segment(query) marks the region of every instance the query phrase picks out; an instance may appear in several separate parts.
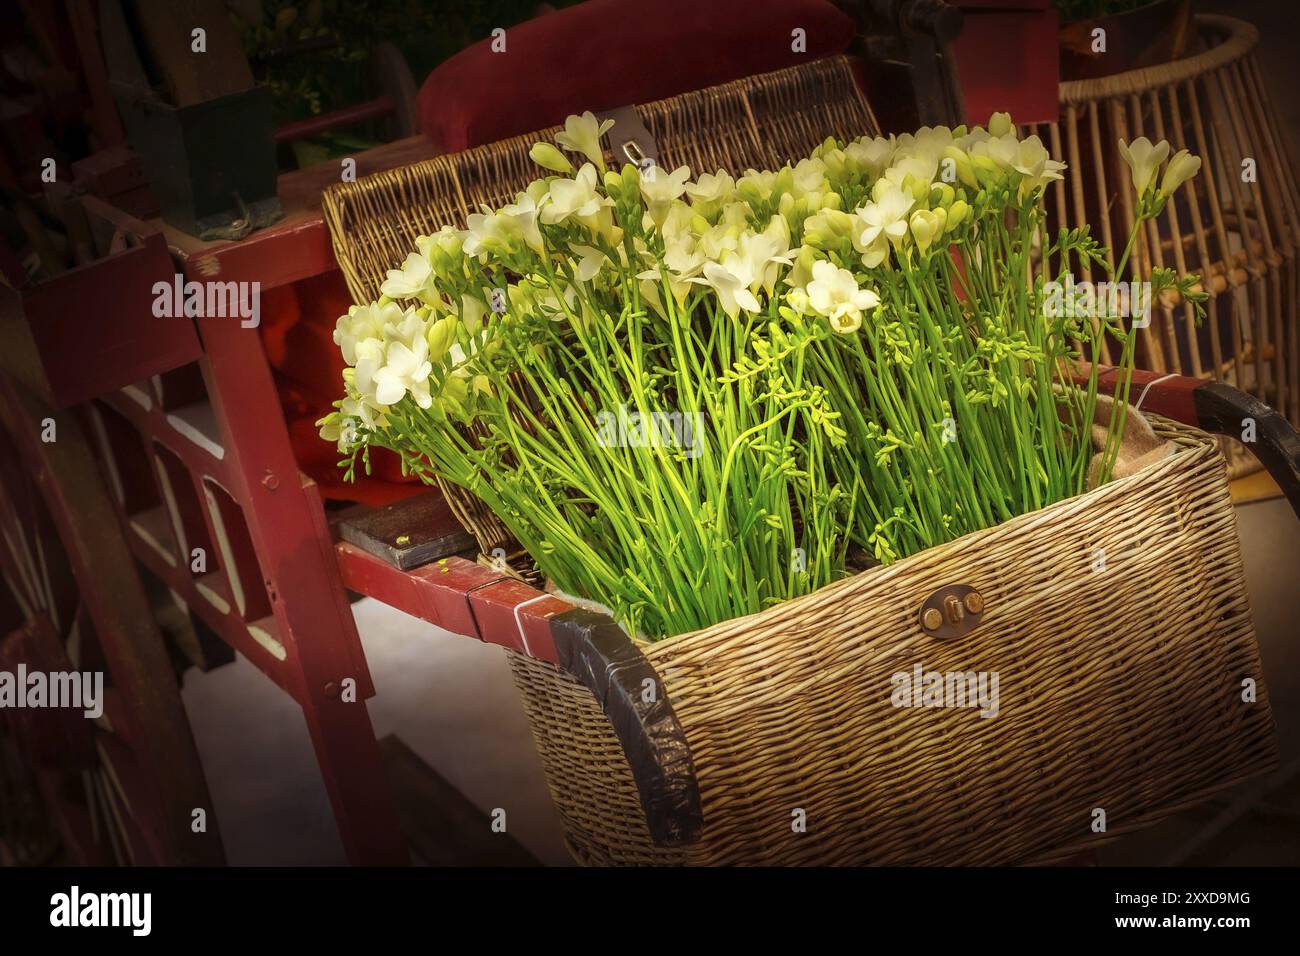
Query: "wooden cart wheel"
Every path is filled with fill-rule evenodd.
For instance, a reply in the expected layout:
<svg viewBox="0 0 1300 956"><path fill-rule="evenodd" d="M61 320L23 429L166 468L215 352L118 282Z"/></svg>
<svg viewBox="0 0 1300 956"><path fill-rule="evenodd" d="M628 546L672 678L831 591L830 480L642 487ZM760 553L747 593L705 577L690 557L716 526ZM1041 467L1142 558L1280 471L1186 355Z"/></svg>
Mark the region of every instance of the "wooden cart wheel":
<svg viewBox="0 0 1300 956"><path fill-rule="evenodd" d="M73 412L52 410L0 375L0 437L7 445L0 463L0 670L13 674L88 672L103 673L102 716L91 719L75 708L0 709L0 722L10 750L16 750L70 861L92 864L219 864L223 858L215 818L171 663L84 434ZM30 856L29 834L15 824L13 836L0 830L9 857Z"/></svg>
<svg viewBox="0 0 1300 956"><path fill-rule="evenodd" d="M60 841L39 792L32 773L11 735L0 724L0 866L27 866L48 864L57 860Z"/></svg>

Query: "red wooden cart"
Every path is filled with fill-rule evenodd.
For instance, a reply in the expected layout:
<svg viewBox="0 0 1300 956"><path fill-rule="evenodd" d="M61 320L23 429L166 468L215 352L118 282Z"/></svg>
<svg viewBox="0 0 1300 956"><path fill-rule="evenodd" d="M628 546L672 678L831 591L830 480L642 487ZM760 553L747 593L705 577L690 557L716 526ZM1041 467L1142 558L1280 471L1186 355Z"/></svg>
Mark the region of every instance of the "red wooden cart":
<svg viewBox="0 0 1300 956"><path fill-rule="evenodd" d="M284 224L242 242L202 247L92 200L88 207L121 251L37 288L5 294L2 324L8 369L0 383L0 416L18 456L6 456L0 500L7 546L0 555L19 600L3 609L2 659L51 670L93 666L97 654L113 682L104 721L32 721L24 739L66 845L83 861L215 862L221 855L211 812L204 833L193 827L195 809L210 809L201 771L143 588L126 551L200 624L252 662L302 706L348 856L355 863L396 863L408 860L364 701L375 694L344 588L371 596L449 631L508 647L571 670L593 688L622 736L646 807L667 839L697 826L689 762L668 759L681 745L670 704L645 712L615 686L650 668L630 643L552 623L570 605L460 556L435 558L405 569L410 554L397 541L374 540L370 550L337 539L314 483L298 471L261 340L235 318L157 319L147 306L156 281L250 278L285 289L334 269L325 227L311 207L301 202ZM1240 436L1242 418L1257 421L1256 453L1295 506L1300 509L1300 437L1276 412L1224 385L1139 372L1135 389L1144 408L1216 433ZM363 158L363 170L418 157L419 143L400 143ZM282 198L313 190L303 173L282 184ZM98 322L88 322L81 303L100 302ZM428 508L418 497L393 508Z"/></svg>

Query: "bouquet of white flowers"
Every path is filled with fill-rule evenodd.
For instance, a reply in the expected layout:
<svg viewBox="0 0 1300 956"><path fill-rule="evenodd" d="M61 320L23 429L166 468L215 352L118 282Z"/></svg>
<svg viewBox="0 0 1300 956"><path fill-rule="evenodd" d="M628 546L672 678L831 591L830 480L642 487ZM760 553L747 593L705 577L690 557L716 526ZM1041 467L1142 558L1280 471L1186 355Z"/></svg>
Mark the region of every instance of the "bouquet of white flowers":
<svg viewBox="0 0 1300 956"><path fill-rule="evenodd" d="M1075 360L1109 332L1125 343L1123 367L1133 367L1133 335L1115 309L1048 309L1049 283L1083 261L1104 270L1107 256L1084 230L1044 237L1040 199L1062 168L1035 137L1020 139L1006 114L995 115L987 128L925 128L912 135L824 142L813 154L777 171L693 173L687 168L607 169L594 116L568 119L556 144L586 160L577 169L557 145L538 143L531 156L548 174L499 210L487 208L426 238L382 286L382 297L339 318L335 338L347 363L339 409L321 422L323 437L337 442L350 474L372 444L396 451L413 474L452 482L483 498L559 589L607 604L628 629L655 638L697 629L815 590L844 574L855 545L885 562L1058 501L1109 477L1125 416L1110 415L1105 446L1095 460L1091 438L1097 379L1075 385ZM1155 182L1169 147L1140 140L1123 149L1132 169L1142 216L1113 272L1123 275L1136 235L1200 162L1180 152ZM1196 301L1195 281L1157 271L1151 295L1171 288Z"/></svg>

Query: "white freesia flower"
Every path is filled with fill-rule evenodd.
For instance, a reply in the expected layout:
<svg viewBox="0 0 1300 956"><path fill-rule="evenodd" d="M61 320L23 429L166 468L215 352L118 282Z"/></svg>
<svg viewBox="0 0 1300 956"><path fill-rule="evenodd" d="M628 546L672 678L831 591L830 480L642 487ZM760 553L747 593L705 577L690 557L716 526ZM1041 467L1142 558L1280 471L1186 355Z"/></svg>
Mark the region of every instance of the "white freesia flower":
<svg viewBox="0 0 1300 956"><path fill-rule="evenodd" d="M724 250L719 258L703 262L702 277L691 278L687 281L709 286L717 293L720 304L727 315L734 318L741 309L751 312L760 312L762 307L755 294L759 288L767 287L769 295L774 288L780 265L788 265L789 236L778 216L762 234L749 231L737 236L735 249Z"/></svg>
<svg viewBox="0 0 1300 956"><path fill-rule="evenodd" d="M821 159L811 157L800 160L793 168L792 174L793 180L793 189L795 197L824 191L827 184L826 165Z"/></svg>
<svg viewBox="0 0 1300 956"><path fill-rule="evenodd" d="M808 285L806 291L808 305L814 312L827 318L835 331L846 334L856 331L861 325L863 311L877 307L881 301L874 291L859 288L856 280L850 270L839 268L827 261L819 261L813 265L813 279Z"/></svg>
<svg viewBox="0 0 1300 956"><path fill-rule="evenodd" d="M752 211L748 203L744 201L735 201L724 207L719 224L729 228L741 230L748 228L750 218Z"/></svg>
<svg viewBox="0 0 1300 956"><path fill-rule="evenodd" d="M914 135L914 146L916 151L924 155L936 158L942 155L945 149L953 144L954 138L951 129L945 126L937 126L935 127L921 127Z"/></svg>
<svg viewBox="0 0 1300 956"><path fill-rule="evenodd" d="M355 369L352 381L360 396L374 404L379 404L376 395L375 375L385 362L385 345L381 338L369 338L356 342L355 347Z"/></svg>
<svg viewBox="0 0 1300 956"><path fill-rule="evenodd" d="M715 174L704 173L694 182L687 182L685 188L692 206L707 216L711 215L722 209L734 196L736 182L727 172L720 170Z"/></svg>
<svg viewBox="0 0 1300 956"><path fill-rule="evenodd" d="M854 216L836 209L824 208L818 213L807 218L803 225L803 236L805 242L822 249L829 249L838 245L843 239L852 238L857 220Z"/></svg>
<svg viewBox="0 0 1300 956"><path fill-rule="evenodd" d="M915 203L913 197L887 180L879 180L873 190L874 201L867 203L854 212L860 222L853 239L855 249L862 254L863 262L869 269L878 266L888 254L888 243L897 246L904 242L908 234L907 215Z"/></svg>
<svg viewBox="0 0 1300 956"><path fill-rule="evenodd" d="M1119 140L1119 150L1130 170L1132 183L1139 201L1153 184L1159 167L1169 154L1170 146L1166 140L1154 145L1145 137L1139 137L1130 144L1126 144L1123 140Z"/></svg>
<svg viewBox="0 0 1300 956"><path fill-rule="evenodd" d="M666 244L680 242L686 240L693 240L698 233L702 233L711 227L708 220L698 214L695 208L679 200L670 203L658 228L660 235Z"/></svg>
<svg viewBox="0 0 1300 956"><path fill-rule="evenodd" d="M407 256L400 269L390 270L380 288L382 294L391 298L419 298L432 291L429 287L433 275L429 260L419 252L413 252Z"/></svg>
<svg viewBox="0 0 1300 956"><path fill-rule="evenodd" d="M748 232L741 235L738 247L738 255L746 261L745 271L751 276L749 291L756 293L761 286L771 296L782 266L789 266L792 262L787 254L790 247L789 227L783 217L774 215L762 233Z"/></svg>
<svg viewBox="0 0 1300 956"><path fill-rule="evenodd" d="M741 227L720 223L699 236L698 247L707 260L720 261L727 252L734 252L739 246L740 235L743 231Z"/></svg>
<svg viewBox="0 0 1300 956"><path fill-rule="evenodd" d="M347 314L339 317L333 335L333 339L348 366L356 366L356 344L363 340L380 338L386 325L402 320L403 309L393 302L351 306Z"/></svg>
<svg viewBox="0 0 1300 956"><path fill-rule="evenodd" d="M613 120L598 121L592 112L586 111L580 116L571 115L566 119L564 130L556 135L556 142L562 147L582 154L603 171L605 167L603 155L599 140L614 124Z"/></svg>
<svg viewBox="0 0 1300 956"><path fill-rule="evenodd" d="M684 304L689 293L705 264L705 258L697 251L679 254L672 263L666 255L662 270L657 263L637 275L642 295L662 315L667 316L660 294L660 284L666 281L673 299L680 308Z"/></svg>
<svg viewBox="0 0 1300 956"><path fill-rule="evenodd" d="M463 246L467 232L445 224L439 231L429 236L416 237L416 248L430 262L433 272L440 277L445 277L456 269L463 259Z"/></svg>
<svg viewBox="0 0 1300 956"><path fill-rule="evenodd" d="M793 287L786 295L786 301L788 306L796 313L802 315L807 315L811 310L808 295L806 289L802 287Z"/></svg>
<svg viewBox="0 0 1300 956"><path fill-rule="evenodd" d="M571 250L578 254L580 259L575 270L575 278L580 282L587 282L597 275L607 257L603 251L588 245L574 245Z"/></svg>
<svg viewBox="0 0 1300 956"><path fill-rule="evenodd" d="M345 418L359 421L368 428L373 429L382 426L386 421L385 409L359 395L349 395L341 402L340 411Z"/></svg>
<svg viewBox="0 0 1300 956"><path fill-rule="evenodd" d="M505 218L507 231L513 236L520 238L532 250L540 255L544 253L544 246L537 220L538 216L537 201L528 193L519 193L515 203L505 206L501 210L500 215Z"/></svg>
<svg viewBox="0 0 1300 956"><path fill-rule="evenodd" d="M1020 143L1014 133L1010 132L1000 136L992 136L972 143L967 150L972 159L983 157L990 161L1001 171L1012 169L1019 156Z"/></svg>
<svg viewBox="0 0 1300 956"><path fill-rule="evenodd" d="M785 277L785 284L792 288L805 288L812 278L812 268L818 260L817 248L803 244L795 255L793 265Z"/></svg>
<svg viewBox="0 0 1300 956"><path fill-rule="evenodd" d="M690 177L692 171L683 165L670 173L658 166L652 166L640 175L640 191L647 204L648 213L656 225L662 224L665 215L673 202L681 197L686 191L686 184Z"/></svg>
<svg viewBox="0 0 1300 956"><path fill-rule="evenodd" d="M587 162L572 179L562 178L551 182L546 198L542 202L540 214L542 222L548 225L560 224L570 217L590 219L600 211L602 205L610 201L597 190L598 175L594 166Z"/></svg>
<svg viewBox="0 0 1300 956"><path fill-rule="evenodd" d="M398 327L389 327L393 335L386 343L384 351L384 365L373 372L374 396L379 404L387 406L397 403L409 392L420 409L429 408L432 402L429 391L429 377L433 368L428 359L428 347L425 324L418 313L411 309Z"/></svg>
<svg viewBox="0 0 1300 956"><path fill-rule="evenodd" d="M846 159L869 179L877 178L891 163L895 150L895 145L893 141L884 137L868 138L864 137L849 144L844 150Z"/></svg>
<svg viewBox="0 0 1300 956"><path fill-rule="evenodd" d="M742 257L730 252L724 262L706 262L703 268L703 277L691 280L712 287L718 296L719 303L729 317L735 318L741 308L751 313L761 311L762 307L748 286L756 279L749 269L749 261Z"/></svg>
<svg viewBox="0 0 1300 956"><path fill-rule="evenodd" d="M843 148L837 146L833 148L824 143L815 154L824 162L827 179L838 184L854 172L848 160Z"/></svg>
<svg viewBox="0 0 1300 956"><path fill-rule="evenodd" d="M663 262L674 273L683 278L697 275L703 267L706 256L693 234L686 232L680 232L665 240Z"/></svg>
<svg viewBox="0 0 1300 956"><path fill-rule="evenodd" d="M468 215L466 220L467 232L463 246L464 253L468 256L475 256L485 262L487 255L499 255L510 251L514 231L508 218L483 205L483 212Z"/></svg>
<svg viewBox="0 0 1300 956"><path fill-rule="evenodd" d="M1053 160L1037 135L1032 135L1019 143L1016 157L1013 161L1013 168L1022 175L1019 193L1021 200L1049 182L1064 179L1060 172L1066 168L1066 164Z"/></svg>
<svg viewBox="0 0 1300 956"><path fill-rule="evenodd" d="M334 412L317 422L320 437L335 443L340 454L349 454L357 443L359 424L373 430L386 424L384 410L357 394L354 384L345 375L345 395L338 405L338 411Z"/></svg>
<svg viewBox="0 0 1300 956"><path fill-rule="evenodd" d="M938 171L939 155L918 151L896 159L894 164L884 174L887 181L900 189L910 192L917 199L923 198L929 191L930 186L936 178Z"/></svg>
<svg viewBox="0 0 1300 956"><path fill-rule="evenodd" d="M1170 159L1161 182L1158 196L1163 199L1168 199L1182 184L1196 175L1201 167L1201 160L1199 156L1191 155L1187 149L1181 149Z"/></svg>

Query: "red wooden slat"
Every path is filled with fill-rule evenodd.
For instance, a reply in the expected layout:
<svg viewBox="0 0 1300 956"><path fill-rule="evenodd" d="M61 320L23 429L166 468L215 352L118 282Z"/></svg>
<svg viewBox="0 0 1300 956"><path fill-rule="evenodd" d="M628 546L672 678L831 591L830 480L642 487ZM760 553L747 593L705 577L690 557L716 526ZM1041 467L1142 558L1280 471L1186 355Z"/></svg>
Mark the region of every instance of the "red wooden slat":
<svg viewBox="0 0 1300 956"><path fill-rule="evenodd" d="M184 318L159 318L152 315L153 287L158 281L170 281L175 274L162 235L149 235L137 246L89 264L71 269L22 293L5 287L0 292L0 307L9 321L25 322L42 364L45 382L34 389L58 407L68 407L197 359L202 350L191 321Z"/></svg>
<svg viewBox="0 0 1300 956"><path fill-rule="evenodd" d="M405 572L344 541L334 546L345 586L451 632L506 647L558 665L549 618L574 609L570 603L463 558L451 557Z"/></svg>
<svg viewBox="0 0 1300 956"><path fill-rule="evenodd" d="M1136 405L1141 400L1141 409L1193 426L1199 424L1194 397L1195 390L1204 384L1201 380L1189 377L1135 369L1128 398L1129 402ZM1113 367L1106 367L1099 373L1098 390L1100 394L1111 395L1122 382L1120 370ZM1075 377L1080 384L1085 383L1089 373L1086 366Z"/></svg>

